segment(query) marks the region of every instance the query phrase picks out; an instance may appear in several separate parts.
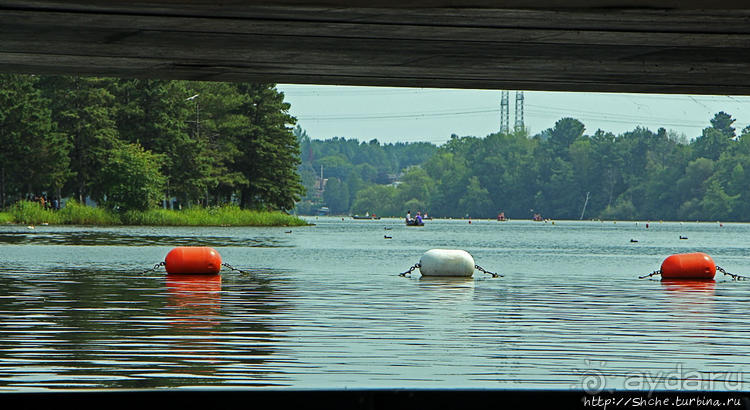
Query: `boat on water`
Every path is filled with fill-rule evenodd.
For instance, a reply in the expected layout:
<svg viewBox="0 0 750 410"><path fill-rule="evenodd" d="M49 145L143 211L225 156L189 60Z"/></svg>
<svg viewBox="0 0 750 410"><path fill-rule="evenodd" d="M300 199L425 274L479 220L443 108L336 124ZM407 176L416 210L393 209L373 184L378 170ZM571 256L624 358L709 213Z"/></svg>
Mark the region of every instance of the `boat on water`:
<svg viewBox="0 0 750 410"><path fill-rule="evenodd" d="M409 220L405 221L406 226L424 226L424 222L418 221L415 219L413 220Z"/></svg>
<svg viewBox="0 0 750 410"><path fill-rule="evenodd" d="M382 218L374 215L370 216L363 216L355 215L351 217L354 219L358 219L371 220L379 220Z"/></svg>

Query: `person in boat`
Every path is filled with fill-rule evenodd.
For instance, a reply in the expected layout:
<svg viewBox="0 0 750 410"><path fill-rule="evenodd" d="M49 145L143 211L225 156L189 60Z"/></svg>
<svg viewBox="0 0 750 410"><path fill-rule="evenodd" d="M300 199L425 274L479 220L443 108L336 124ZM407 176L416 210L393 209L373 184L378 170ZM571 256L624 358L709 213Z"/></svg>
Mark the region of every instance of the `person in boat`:
<svg viewBox="0 0 750 410"><path fill-rule="evenodd" d="M422 220L421 212L419 211L418 210L415 220L415 224L418 225L422 225L423 221Z"/></svg>
<svg viewBox="0 0 750 410"><path fill-rule="evenodd" d="M410 223L412 220L411 216L411 212L409 209L407 212L406 219L406 223Z"/></svg>

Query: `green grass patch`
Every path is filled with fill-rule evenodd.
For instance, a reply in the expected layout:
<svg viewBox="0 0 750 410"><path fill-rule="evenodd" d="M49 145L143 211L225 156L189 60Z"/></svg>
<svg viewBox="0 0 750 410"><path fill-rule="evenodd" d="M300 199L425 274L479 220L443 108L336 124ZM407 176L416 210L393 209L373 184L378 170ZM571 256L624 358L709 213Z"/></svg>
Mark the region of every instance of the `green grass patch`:
<svg viewBox="0 0 750 410"><path fill-rule="evenodd" d="M308 225L305 221L297 217L277 211L265 211L243 210L235 206L222 206L224 207L201 208L193 208L177 211L161 209L155 209L144 211L127 211L122 216L123 224L134 225L177 226L301 226Z"/></svg>
<svg viewBox="0 0 750 410"><path fill-rule="evenodd" d="M61 219L58 223L62 224L81 225L117 225L122 223L118 215L103 208L96 208L87 206L76 201L69 200L63 208L58 211L48 211L57 215Z"/></svg>
<svg viewBox="0 0 750 410"><path fill-rule="evenodd" d="M65 207L57 211L42 208L38 202L21 201L11 206L7 212L0 213L0 223L17 223L35 225L46 223L52 225L59 224L86 225L135 225L158 226L304 226L308 224L300 218L277 211L265 211L243 210L236 206L229 206L205 208L193 208L182 210L153 209L145 211L128 211L121 214L115 213L103 208L90 207L71 200L67 202Z"/></svg>
<svg viewBox="0 0 750 410"><path fill-rule="evenodd" d="M12 215L8 212L0 212L0 224L4 224L13 223L14 219Z"/></svg>
<svg viewBox="0 0 750 410"><path fill-rule="evenodd" d="M12 222L24 224L35 225L44 223L55 224L61 223L61 220L57 214L50 210L44 209L39 203L27 201L19 201L11 206L8 211L13 220Z"/></svg>

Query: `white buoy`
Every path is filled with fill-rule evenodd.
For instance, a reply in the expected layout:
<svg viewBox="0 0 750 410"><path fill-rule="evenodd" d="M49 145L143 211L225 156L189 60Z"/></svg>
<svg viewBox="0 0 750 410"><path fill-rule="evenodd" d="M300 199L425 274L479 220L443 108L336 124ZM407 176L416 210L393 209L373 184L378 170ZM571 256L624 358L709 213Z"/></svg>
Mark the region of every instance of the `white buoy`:
<svg viewBox="0 0 750 410"><path fill-rule="evenodd" d="M433 249L426 252L421 258L419 264L419 268L422 275L427 276L440 276L469 277L473 275L475 265L473 257L467 252L462 250Z"/></svg>

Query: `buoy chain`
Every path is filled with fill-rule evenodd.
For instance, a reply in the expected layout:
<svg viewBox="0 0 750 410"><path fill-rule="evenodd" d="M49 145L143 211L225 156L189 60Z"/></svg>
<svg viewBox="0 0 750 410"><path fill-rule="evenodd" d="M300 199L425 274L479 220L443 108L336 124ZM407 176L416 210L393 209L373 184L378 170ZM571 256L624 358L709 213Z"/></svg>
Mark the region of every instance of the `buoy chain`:
<svg viewBox="0 0 750 410"><path fill-rule="evenodd" d="M493 272L488 271L478 265L473 266L478 270L484 273L490 274L493 278L499 277L503 277L504 276Z"/></svg>
<svg viewBox="0 0 750 410"><path fill-rule="evenodd" d="M421 267L421 265L422 264L418 263L413 266L409 268L410 269L398 275L400 276L404 276L411 273L412 272L416 269Z"/></svg>
<svg viewBox="0 0 750 410"><path fill-rule="evenodd" d="M239 272L245 274L250 274L251 272L241 270L232 266L227 263L222 263L221 266L228 268L231 270Z"/></svg>
<svg viewBox="0 0 750 410"><path fill-rule="evenodd" d="M747 277L730 273L727 272L722 268L718 266L716 266L716 269L725 275L729 275L730 276L735 280L750 280L750 277Z"/></svg>
<svg viewBox="0 0 750 410"><path fill-rule="evenodd" d="M647 275L641 276L640 275L639 279L642 279L654 276L658 274L661 274L661 270L657 270Z"/></svg>
<svg viewBox="0 0 750 410"><path fill-rule="evenodd" d="M159 267L165 266L165 262L162 262L155 264L153 268L145 270L146 271L141 272L142 275L148 273L156 271Z"/></svg>

